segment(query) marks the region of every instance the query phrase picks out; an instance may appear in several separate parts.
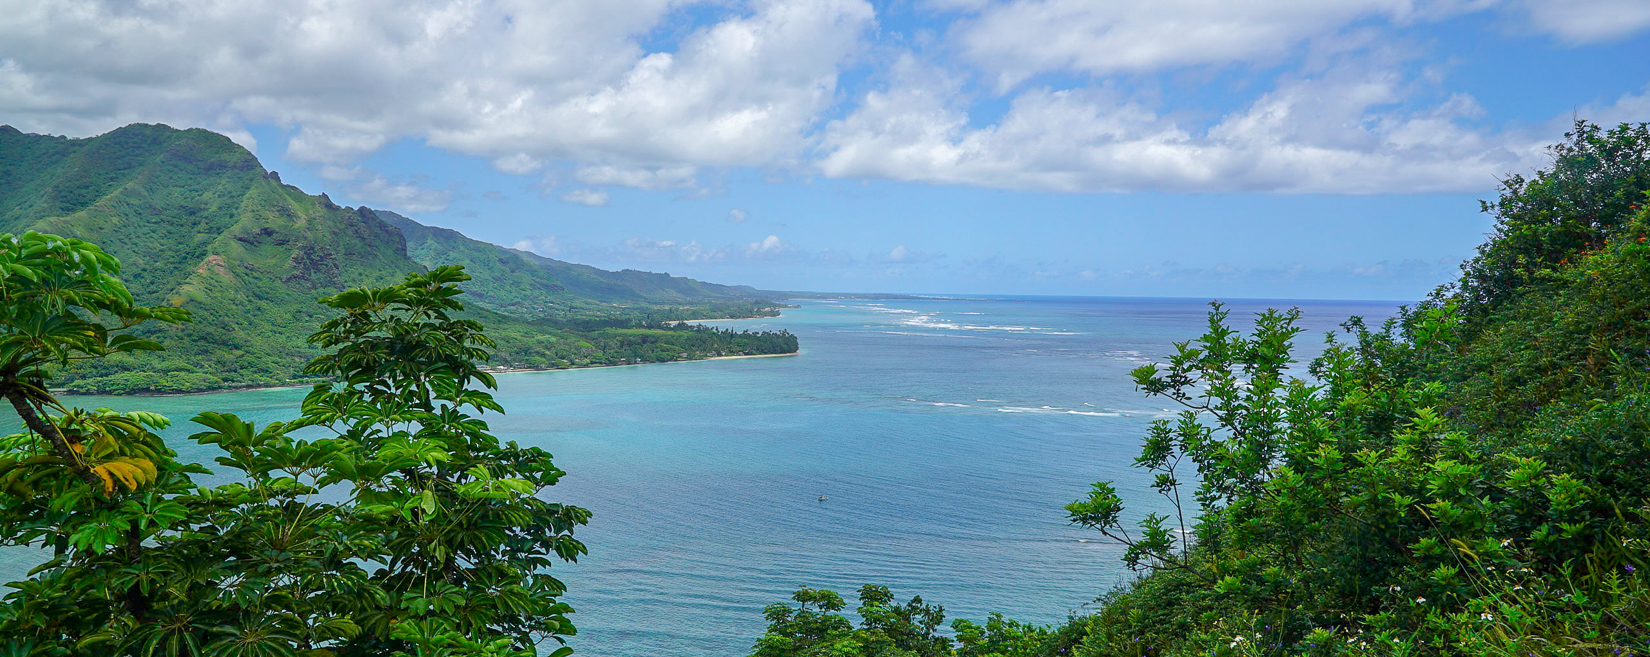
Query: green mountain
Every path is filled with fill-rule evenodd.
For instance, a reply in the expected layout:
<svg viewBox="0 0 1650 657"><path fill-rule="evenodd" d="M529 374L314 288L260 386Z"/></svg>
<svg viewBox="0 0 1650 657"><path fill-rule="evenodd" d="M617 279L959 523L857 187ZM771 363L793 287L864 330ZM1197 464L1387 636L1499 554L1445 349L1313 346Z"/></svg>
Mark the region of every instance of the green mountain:
<svg viewBox="0 0 1650 657"><path fill-rule="evenodd" d="M477 279L466 287L474 302L499 312L525 317L552 318L569 321L633 316L639 313L666 316L670 319L704 317L703 310L716 309L725 316L756 316L773 307L774 294L750 287L720 285L658 273L629 270L615 272L558 260L469 238L457 231L423 225L396 213L378 209L377 216L403 233L410 257L424 265L461 264Z"/></svg>
<svg viewBox="0 0 1650 657"><path fill-rule="evenodd" d="M165 354L119 357L68 373L72 388L89 391L188 390L281 383L292 379L315 352L304 340L329 313L314 300L349 287L387 284L434 264L464 264L475 279L468 286L473 312L502 340L495 365L568 366L616 361L583 333L569 333L569 322L607 327L716 316L770 314L779 306L751 288L736 288L641 272L611 272L557 261L469 239L454 231L426 227L394 213L337 206L325 194L310 196L264 169L252 154L220 134L138 123L86 140L34 135L0 125L0 232L40 231L81 238L98 244L125 264L123 276L140 303L188 307L196 321L183 326L146 330L169 347ZM624 360L662 358L668 353L654 350ZM703 353L725 352L719 345Z"/></svg>

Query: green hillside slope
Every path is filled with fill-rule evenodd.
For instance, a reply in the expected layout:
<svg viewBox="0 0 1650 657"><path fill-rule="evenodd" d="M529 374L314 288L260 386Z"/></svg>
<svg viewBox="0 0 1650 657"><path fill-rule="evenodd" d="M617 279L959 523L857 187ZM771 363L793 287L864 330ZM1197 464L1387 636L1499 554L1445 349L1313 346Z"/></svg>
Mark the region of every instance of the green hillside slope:
<svg viewBox="0 0 1650 657"><path fill-rule="evenodd" d="M409 256L426 266L461 264L477 279L466 287L474 303L496 311L517 316L573 321L646 316L661 320L773 315L773 295L747 286L725 286L657 273L628 270L615 272L557 260L472 239L454 230L423 225L393 212L377 209L376 215L405 234Z"/></svg>
<svg viewBox="0 0 1650 657"><path fill-rule="evenodd" d="M83 391L189 391L290 381L316 351L304 340L329 312L314 300L347 287L388 285L431 264L464 264L472 271L473 312L502 338L498 365L603 363L611 360L597 348L568 350L586 336L530 319L638 321L724 316L733 297L720 287L682 279L682 295L670 297L616 283L600 298L581 298L587 279L610 275L647 281L628 272L590 274L565 287L550 270L516 252L466 238L456 232L423 227L399 215L337 206L325 195L311 196L266 171L252 154L220 134L139 123L87 140L33 135L0 125L0 232L40 231L96 242L125 265L123 276L139 303L182 306L194 313L194 323L148 329L170 347L166 355L142 358L115 357L69 372L62 380ZM774 303L746 296L737 300L748 314L772 310ZM410 255L404 231L417 235L418 252ZM633 299L623 307L603 299Z"/></svg>

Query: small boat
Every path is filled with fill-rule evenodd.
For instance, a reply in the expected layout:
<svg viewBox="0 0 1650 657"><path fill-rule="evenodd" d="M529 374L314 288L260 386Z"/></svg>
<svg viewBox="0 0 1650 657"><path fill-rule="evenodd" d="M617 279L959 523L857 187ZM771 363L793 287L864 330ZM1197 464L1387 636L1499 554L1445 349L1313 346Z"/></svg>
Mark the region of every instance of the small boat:
<svg viewBox="0 0 1650 657"><path fill-rule="evenodd" d="M822 501L820 502L827 501L829 498L827 496L818 496L818 501Z"/></svg>

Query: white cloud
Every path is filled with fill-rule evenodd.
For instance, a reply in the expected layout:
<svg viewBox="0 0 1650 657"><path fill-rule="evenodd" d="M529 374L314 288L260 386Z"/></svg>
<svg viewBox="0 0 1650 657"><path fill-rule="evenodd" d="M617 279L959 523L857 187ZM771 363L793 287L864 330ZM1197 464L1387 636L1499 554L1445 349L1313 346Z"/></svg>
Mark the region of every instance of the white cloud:
<svg viewBox="0 0 1650 657"><path fill-rule="evenodd" d="M610 200L607 192L602 190L584 188L571 191L559 197L563 201L593 207L606 206Z"/></svg>
<svg viewBox="0 0 1650 657"><path fill-rule="evenodd" d="M995 77L999 90L1005 90L1034 75L1051 71L1073 71L1097 75L1146 72L1191 66L1221 66L1251 62L1272 63L1315 41L1344 35L1372 22L1401 26L1495 8L1529 31L1551 34L1572 45L1618 39L1650 28L1650 4L1640 0L1156 0L1149 2L1099 2L1092 0L1009 0L1005 2L944 3L975 15L955 25L951 38L969 60Z"/></svg>
<svg viewBox="0 0 1650 657"><path fill-rule="evenodd" d="M1043 71L1068 70L1096 74L1153 71L1172 67L1227 64L1279 58L1310 39L1332 34L1363 18L1380 18L1394 23L1443 16L1492 4L1493 0L1158 0L1147 2L1099 2L1092 0L1014 0L991 5L956 27L954 38L970 60L997 76L998 88L1006 88Z"/></svg>
<svg viewBox="0 0 1650 657"><path fill-rule="evenodd" d="M1007 112L995 124L973 128L946 83L913 74L866 96L856 111L826 127L820 169L831 177L876 178L1033 190L1075 192L1155 190L1359 193L1473 191L1494 188L1497 176L1541 162L1544 143L1554 135L1480 132L1466 124L1483 111L1470 96L1458 95L1426 108L1403 109L1411 84L1390 71L1356 67L1331 70L1318 77L1289 79L1207 129L1186 126L1139 103L1099 89L1031 89L1014 97Z"/></svg>
<svg viewBox="0 0 1650 657"><path fill-rule="evenodd" d="M554 256L563 253L564 247L555 235L543 234L535 234L522 239L510 246L514 249L531 252L545 256Z"/></svg>
<svg viewBox="0 0 1650 657"><path fill-rule="evenodd" d="M323 165L318 172L322 179L341 184L343 197L369 206L389 209L412 215L444 211L449 205L454 192L450 189L433 189L422 186L425 180L421 175L410 180L393 180L381 174L362 167L345 167L334 165Z"/></svg>
<svg viewBox="0 0 1650 657"><path fill-rule="evenodd" d="M1567 42L1574 44L1608 41L1625 37L1650 27L1650 3L1643 0L1524 0L1522 4L1527 12L1530 27L1538 31L1550 33Z"/></svg>
<svg viewBox="0 0 1650 657"><path fill-rule="evenodd" d="M646 190L657 190L675 188L690 188L696 186L696 168L692 166L650 167L624 167L609 165L579 167L574 176L579 182L590 185L608 185L629 187Z"/></svg>
<svg viewBox="0 0 1650 657"><path fill-rule="evenodd" d="M835 98L838 68L863 48L862 37L875 18L866 0L753 0L743 12L683 34L674 52L648 52L638 43L691 0L621 0L453 2L442 0L307 0L252 4L202 0L132 3L65 0L0 1L0 114L24 130L87 135L139 120L234 129L252 121L296 128L288 156L300 161L344 164L403 136L489 159L503 172L526 172L544 160L567 159L620 166L765 165L797 158L817 117Z"/></svg>
<svg viewBox="0 0 1650 657"><path fill-rule="evenodd" d="M305 125L288 142L286 156L294 161L316 163L337 163L348 162L380 149L387 141L387 136L353 130Z"/></svg>
<svg viewBox="0 0 1650 657"><path fill-rule="evenodd" d="M1624 94L1609 105L1601 107L1584 107L1579 110L1579 115L1601 125L1609 126L1625 122L1641 122L1650 121L1650 86L1648 86L1638 94ZM1559 127L1569 128L1568 116L1558 117Z"/></svg>
<svg viewBox="0 0 1650 657"><path fill-rule="evenodd" d="M792 250L792 246L784 242L777 235L769 235L765 239L751 243L746 247L745 256L752 259L773 257Z"/></svg>
<svg viewBox="0 0 1650 657"><path fill-rule="evenodd" d="M519 175L523 175L533 173L542 167L543 163L537 159L524 153L516 153L516 154L495 158L492 163L495 168L501 172Z"/></svg>
<svg viewBox="0 0 1650 657"><path fill-rule="evenodd" d="M927 263L945 257L943 254L934 254L926 252L908 249L905 245L901 244L894 247L885 254L873 253L868 256L867 260L892 265L913 265Z"/></svg>
<svg viewBox="0 0 1650 657"><path fill-rule="evenodd" d="M633 262L698 264L719 262L727 259L731 247L708 249L702 246L696 241L681 244L673 240L655 240L644 238L630 238L621 243L616 255L624 260Z"/></svg>
<svg viewBox="0 0 1650 657"><path fill-rule="evenodd" d="M726 221L732 224L744 224L748 219L747 213L745 211L738 209L734 209L729 211Z"/></svg>
<svg viewBox="0 0 1650 657"><path fill-rule="evenodd" d="M213 128L254 149L248 124L271 124L291 135L285 156L317 167L352 195L394 200L405 208L444 208L452 193L353 171L364 156L405 138L483 158L499 171L519 175L543 173L584 188L566 194L574 203L605 199L603 186L706 193L700 179L715 180L721 167L752 166L776 175L816 169L830 175L1061 191L1238 190L1359 193L1476 190L1540 157L1538 145L1557 136L1476 128L1474 99L1463 95L1417 108L1414 82L1377 70L1338 72L1330 61L1391 46L1406 26L1476 11L1573 45L1621 39L1650 29L1650 3L1634 0L925 0L950 21L924 51L962 58L944 70L913 74L910 59L869 47L878 19L868 0L459 0L295 0L291 2L0 0L0 118L27 131L90 135L138 120ZM1232 92L1247 106L1202 126L1207 109L1163 103L1150 88L1183 68L1278 63L1288 72L1272 87ZM979 73L1005 94L1042 72L1098 77L1075 88L1029 87L1008 98L1009 110L988 126L970 121ZM892 61L893 84L869 94L843 95L837 77L850 66L868 62L878 80ZM1600 108L1597 116L1644 120L1645 95ZM1147 92L1120 96L1110 77L1142 76ZM1447 64L1413 76L1440 85ZM682 22L703 13L717 17L701 24ZM702 3L716 12L681 11Z"/></svg>

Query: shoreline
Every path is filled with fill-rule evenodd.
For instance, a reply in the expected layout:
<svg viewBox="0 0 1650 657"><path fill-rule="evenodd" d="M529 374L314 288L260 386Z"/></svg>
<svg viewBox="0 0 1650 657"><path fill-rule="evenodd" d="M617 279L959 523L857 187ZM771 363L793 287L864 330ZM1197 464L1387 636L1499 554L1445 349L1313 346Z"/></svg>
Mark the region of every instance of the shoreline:
<svg viewBox="0 0 1650 657"><path fill-rule="evenodd" d="M796 352L773 354L746 354L679 360L637 363L626 363L591 365L556 368L510 368L490 369L485 371L492 374L508 374L584 370L619 367L634 367L650 365L657 365L702 362L721 360L763 358L798 356L802 353L800 349Z"/></svg>
<svg viewBox="0 0 1650 657"><path fill-rule="evenodd" d="M193 392L160 392L117 394L93 393L73 393L60 389L51 391L55 394L66 396L93 397L175 397L249 391L312 387L314 382L287 384L222 388ZM781 354L757 354L721 356L683 360L642 363L630 363L591 365L556 368L515 368L485 369L483 370L495 374L572 370L673 363L729 359L773 357L780 356L794 356L802 353L799 348L796 352ZM698 322L750 320L757 319L776 319L782 316L782 311L769 316L680 320L685 323Z"/></svg>
<svg viewBox="0 0 1650 657"><path fill-rule="evenodd" d="M763 319L778 319L781 315L775 315L771 316L749 317L715 318L698 319L686 320L678 320L684 323L705 322L740 321Z"/></svg>
<svg viewBox="0 0 1650 657"><path fill-rule="evenodd" d="M511 368L483 369L490 374L512 374L580 370L620 367L629 367L724 360L797 356L802 353L800 349L796 352L773 354L743 354L657 362L604 364L553 368ZM65 397L181 397L224 393L303 388L312 387L313 383L236 387L188 392L159 392L118 394L96 393L76 393L58 390L52 392Z"/></svg>

